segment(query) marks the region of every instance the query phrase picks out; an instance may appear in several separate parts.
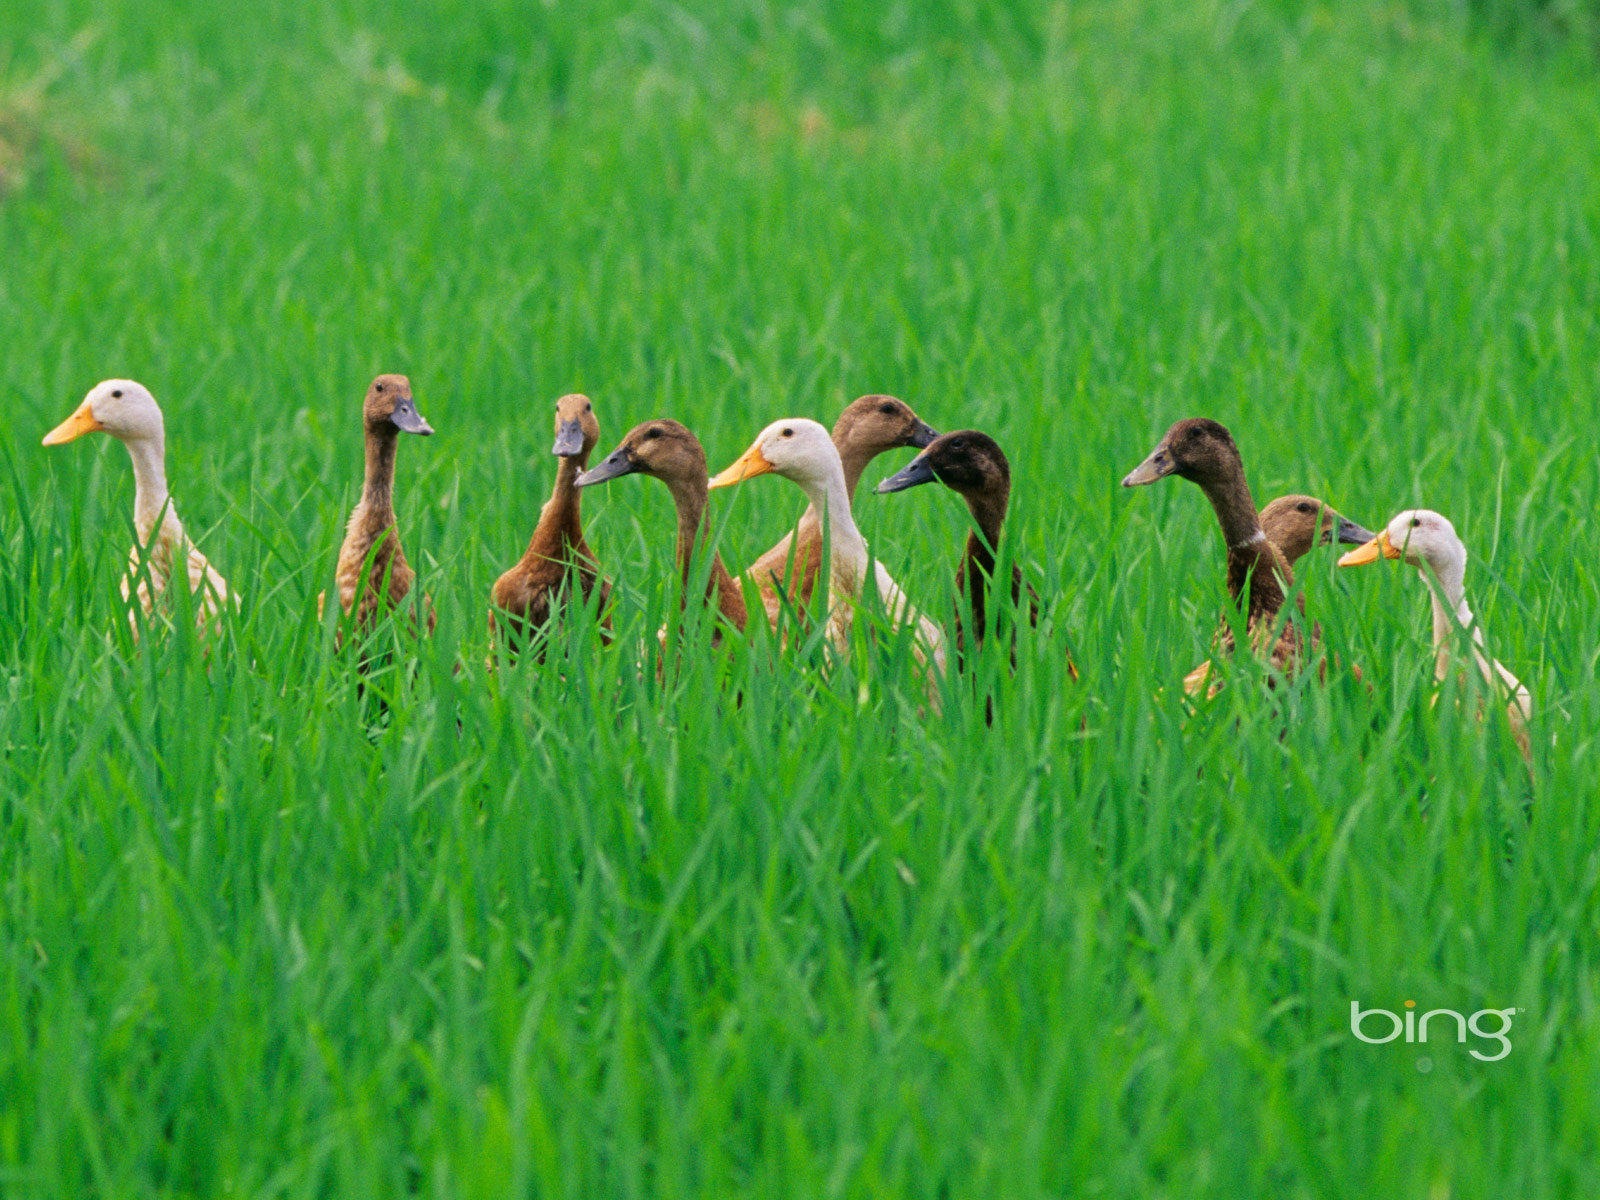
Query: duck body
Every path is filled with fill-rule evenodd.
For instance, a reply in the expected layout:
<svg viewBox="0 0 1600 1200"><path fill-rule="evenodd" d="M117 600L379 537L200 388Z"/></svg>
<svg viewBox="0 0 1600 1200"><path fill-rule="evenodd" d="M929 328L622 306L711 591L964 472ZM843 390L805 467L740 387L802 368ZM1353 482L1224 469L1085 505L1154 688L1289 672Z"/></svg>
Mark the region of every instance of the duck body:
<svg viewBox="0 0 1600 1200"><path fill-rule="evenodd" d="M729 486L760 474L775 473L799 485L815 510L829 550L830 609L828 615L828 638L835 648L843 651L849 648L855 607L871 587L892 623L916 628L919 656L942 671L945 661L943 630L915 608L881 562L875 560L853 519L841 458L827 431L815 421L794 417L769 424L742 457L710 481L710 488Z"/></svg>
<svg viewBox="0 0 1600 1200"><path fill-rule="evenodd" d="M687 427L667 417L637 424L600 464L576 477L575 486L580 489L630 474L644 474L658 478L667 486L674 502L677 521L675 560L683 585L683 602L687 602L694 558L709 535L707 459L700 441ZM713 551L704 597L731 628L744 631L749 617L740 585L727 570L719 554Z"/></svg>
<svg viewBox="0 0 1600 1200"><path fill-rule="evenodd" d="M512 654L547 627L553 616L587 606L597 586L600 590L599 609L605 614L610 594L609 584L600 576L598 562L583 534L577 478L582 474L600 434L589 398L575 393L556 401L556 438L552 452L558 459L557 478L521 560L497 579L491 590L490 635L503 623ZM602 628L610 629L610 615L602 615Z"/></svg>
<svg viewBox="0 0 1600 1200"><path fill-rule="evenodd" d="M1468 605L1465 595L1466 548L1449 520L1433 510L1416 509L1399 512L1375 538L1339 559L1340 567L1363 565L1382 558L1402 560L1415 567L1429 590L1436 681L1441 682L1454 670L1467 664L1460 662L1459 634L1467 633L1470 664L1492 693L1502 699L1513 737L1525 761L1531 759L1529 724L1532 718L1532 701L1529 691L1509 669L1488 654L1483 630Z"/></svg>
<svg viewBox="0 0 1600 1200"><path fill-rule="evenodd" d="M358 633L368 633L386 612L396 609L407 597L416 578L400 543L393 504L393 483L398 436L401 431L426 436L434 432L416 409L409 381L404 375L388 374L375 377L362 404L365 441L365 473L361 498L351 513L337 562L336 583L342 611L351 618ZM428 630L434 629L434 613L428 612Z"/></svg>
<svg viewBox="0 0 1600 1200"><path fill-rule="evenodd" d="M1295 674L1302 662L1305 641L1295 621L1277 622L1293 578L1292 568L1282 551L1269 539L1263 529L1244 474L1242 458L1229 431L1219 423L1202 417L1177 421L1145 460L1122 480L1125 487L1146 485L1173 473L1200 485L1213 507L1226 544L1226 579L1230 596L1241 609L1252 651L1285 675ZM1231 655L1236 647L1232 626L1225 622L1215 639L1222 653Z"/></svg>
<svg viewBox="0 0 1600 1200"><path fill-rule="evenodd" d="M43 438L44 446L62 444L90 432L103 431L123 442L129 452L135 478L134 523L136 538L120 588L135 639L139 636L140 624L130 605L136 599L140 613L148 620L170 609L169 585L175 573L185 580L192 595L197 627L216 633L222 609L235 602L225 579L188 538L170 495L165 470L163 414L146 387L130 380L112 379L96 384L71 416Z"/></svg>
<svg viewBox="0 0 1600 1200"><path fill-rule="evenodd" d="M893 396L873 394L860 397L843 410L830 435L841 462L846 498L851 500L867 466L880 454L900 447L924 448L939 435L904 402ZM744 574L755 583L770 621L775 627L786 602L799 611L808 605L822 566L824 544L823 523L814 504L809 502L794 530L754 561Z"/></svg>

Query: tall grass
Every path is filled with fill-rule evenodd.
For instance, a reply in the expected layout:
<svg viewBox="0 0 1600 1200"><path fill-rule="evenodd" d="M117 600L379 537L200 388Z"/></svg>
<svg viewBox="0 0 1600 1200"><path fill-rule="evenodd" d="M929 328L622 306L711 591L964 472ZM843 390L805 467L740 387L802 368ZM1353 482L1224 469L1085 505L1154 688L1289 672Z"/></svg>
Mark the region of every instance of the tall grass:
<svg viewBox="0 0 1600 1200"><path fill-rule="evenodd" d="M1599 362L1594 77L1581 60L1504 54L1455 12L1389 5L662 5L363 4L0 6L12 42L0 79L45 79L39 116L95 147L94 171L49 135L31 140L25 182L0 200L0 379L12 405L0 442L0 1191L21 1196L982 1195L1584 1195L1596 1192L1596 823L1597 464L1586 414ZM593 395L605 451L638 419L672 414L698 431L716 470L779 415L832 416L860 392L896 392L937 427L990 430L1014 465L1009 547L1049 601L1050 619L928 702L907 639L880 632L843 661L757 636L711 649L708 622L678 604L666 490L621 482L584 494L585 528L618 595L615 644L565 630L544 664L486 671L488 586L519 554L550 486L550 401L570 389ZM1448 513L1472 549L1467 587L1497 654L1531 685L1538 709L1532 782L1506 732L1451 686L1434 702L1424 588L1409 570L1335 573L1326 550L1303 559L1299 583L1328 648L1364 671L1272 690L1243 662L1216 701L1191 713L1176 681L1203 656L1222 600L1220 544L1201 494L1180 480L1128 494L1115 485L1174 418L1202 413L1235 429L1258 500L1309 489L1371 527L1415 503ZM37 439L105 375L141 378L164 404L176 504L243 606L210 650L185 628L130 646L115 591L132 533L126 456L99 438L46 452ZM440 626L364 690L316 611L360 477L359 402L377 370L406 371L438 436L401 447L397 500L406 546ZM876 498L877 467L857 497L858 523L921 608L947 613L965 511L937 489ZM1509 1057L1482 1064L1456 1043L1363 1045L1349 1034L1349 1002L1395 1009L1516 1007ZM745 564L795 520L799 493L762 479L712 499L723 556Z"/></svg>

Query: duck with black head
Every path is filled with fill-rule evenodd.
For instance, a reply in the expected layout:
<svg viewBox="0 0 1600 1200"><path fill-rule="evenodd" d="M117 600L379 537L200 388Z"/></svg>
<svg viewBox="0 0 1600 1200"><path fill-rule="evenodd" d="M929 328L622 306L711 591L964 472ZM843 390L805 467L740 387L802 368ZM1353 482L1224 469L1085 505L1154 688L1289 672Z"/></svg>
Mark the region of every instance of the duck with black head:
<svg viewBox="0 0 1600 1200"><path fill-rule="evenodd" d="M1227 585L1230 595L1243 609L1252 650L1284 674L1292 675L1301 665L1303 647L1300 629L1293 620L1278 626L1277 619L1293 580L1292 568L1282 551L1267 537L1251 495L1237 446L1226 427L1207 418L1190 418L1174 423L1146 459L1121 481L1125 487L1147 485L1173 474L1197 484L1211 502L1226 544ZM1218 635L1218 646L1225 655L1234 651L1232 627L1225 621Z"/></svg>
<svg viewBox="0 0 1600 1200"><path fill-rule="evenodd" d="M365 446L365 468L362 495L351 514L337 563L336 577L341 607L360 637L371 631L385 613L400 606L410 591L416 574L404 556L396 524L393 489L398 434L404 432L428 437L434 430L418 411L407 376L382 373L373 380L365 396L362 409ZM427 625L430 634L435 626L435 615L428 604Z"/></svg>
<svg viewBox="0 0 1600 1200"><path fill-rule="evenodd" d="M165 467L164 422L162 411L147 388L132 380L110 379L94 386L71 416L43 437L44 446L63 444L91 432L104 432L122 442L129 452L135 480L134 521L136 539L120 589L125 606L136 596L140 612L148 620L161 611L176 564L180 563L193 599L195 621L202 631L216 632L221 609L233 602L227 582L187 537L169 492ZM130 607L129 618L135 639L139 636L140 623Z"/></svg>
<svg viewBox="0 0 1600 1200"><path fill-rule="evenodd" d="M969 531L956 577L957 606L954 629L958 663L962 660L968 638L967 617L971 620L970 636L974 645L980 644L991 628L998 625L990 601L1002 528L1008 511L1011 486L1010 462L994 438L978 430L961 430L939 436L900 471L882 481L875 490L882 495L937 481L961 496L967 504L975 528ZM1026 581L1018 564L1011 564L1008 604L1035 626L1038 622L1040 603L1036 590ZM1077 670L1068 659L1069 676L1077 679Z"/></svg>
<svg viewBox="0 0 1600 1200"><path fill-rule="evenodd" d="M521 560L498 578L492 589L489 625L492 639L502 625L511 659L526 645L542 657L541 635L557 613L575 614L586 609L597 586L600 591L598 605L603 629L610 630L608 607L610 585L599 575L599 565L583 534L578 481L601 434L591 400L580 393L562 396L555 405L555 441L551 452L558 460L555 483Z"/></svg>

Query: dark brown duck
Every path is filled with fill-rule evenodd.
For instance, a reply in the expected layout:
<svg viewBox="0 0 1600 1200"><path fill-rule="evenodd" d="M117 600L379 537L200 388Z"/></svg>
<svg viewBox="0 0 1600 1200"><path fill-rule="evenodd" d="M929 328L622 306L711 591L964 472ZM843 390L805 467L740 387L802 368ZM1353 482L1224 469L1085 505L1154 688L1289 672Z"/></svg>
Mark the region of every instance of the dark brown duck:
<svg viewBox="0 0 1600 1200"><path fill-rule="evenodd" d="M1198 484L1212 504L1226 544L1227 583L1230 596L1243 608L1252 649L1285 674L1292 674L1302 665L1302 634L1296 622L1286 621L1279 630L1275 626L1294 575L1289 560L1263 529L1246 480L1240 454L1227 428L1206 418L1190 418L1174 423L1149 456L1122 480L1125 487L1148 484L1174 474ZM1234 648L1232 628L1225 622L1217 638L1221 652L1231 654Z"/></svg>

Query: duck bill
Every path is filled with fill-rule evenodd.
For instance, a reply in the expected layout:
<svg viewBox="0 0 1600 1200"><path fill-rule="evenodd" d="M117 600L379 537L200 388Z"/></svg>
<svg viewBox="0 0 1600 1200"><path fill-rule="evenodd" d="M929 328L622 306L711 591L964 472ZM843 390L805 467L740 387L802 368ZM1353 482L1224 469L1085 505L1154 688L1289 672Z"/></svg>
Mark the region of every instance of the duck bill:
<svg viewBox="0 0 1600 1200"><path fill-rule="evenodd" d="M1377 536L1367 529L1341 516L1339 518L1335 536L1338 543L1359 546L1375 540Z"/></svg>
<svg viewBox="0 0 1600 1200"><path fill-rule="evenodd" d="M898 472L880 482L875 490L879 495L902 491L918 485L934 482L937 477L924 456L919 456Z"/></svg>
<svg viewBox="0 0 1600 1200"><path fill-rule="evenodd" d="M574 457L581 453L583 446L583 434L581 426L577 419L563 421L559 424L552 452L557 457Z"/></svg>
<svg viewBox="0 0 1600 1200"><path fill-rule="evenodd" d="M624 446L620 446L595 467L579 474L573 485L580 488L606 481L635 472L639 469L629 450Z"/></svg>
<svg viewBox="0 0 1600 1200"><path fill-rule="evenodd" d="M66 443L90 432L103 431L104 427L94 416L89 402L85 401L72 415L43 437L42 444L48 446Z"/></svg>
<svg viewBox="0 0 1600 1200"><path fill-rule="evenodd" d="M1386 529L1354 550L1348 552L1339 559L1337 565L1343 567L1365 565L1383 558L1397 559L1401 557L1401 551L1391 542Z"/></svg>
<svg viewBox="0 0 1600 1200"><path fill-rule="evenodd" d="M716 488L734 485L746 479L772 472L775 468L764 456L759 442L754 444L735 462L709 481L708 488Z"/></svg>
<svg viewBox="0 0 1600 1200"><path fill-rule="evenodd" d="M923 449L930 445L939 435L938 431L919 419L908 439L908 443L912 448Z"/></svg>
<svg viewBox="0 0 1600 1200"><path fill-rule="evenodd" d="M408 397L399 403L390 417L391 422L402 431L425 436L430 435L435 431L417 410L413 400Z"/></svg>
<svg viewBox="0 0 1600 1200"><path fill-rule="evenodd" d="M1140 464L1125 476L1121 486L1130 487L1151 484L1172 473L1174 469L1174 463L1163 442Z"/></svg>

